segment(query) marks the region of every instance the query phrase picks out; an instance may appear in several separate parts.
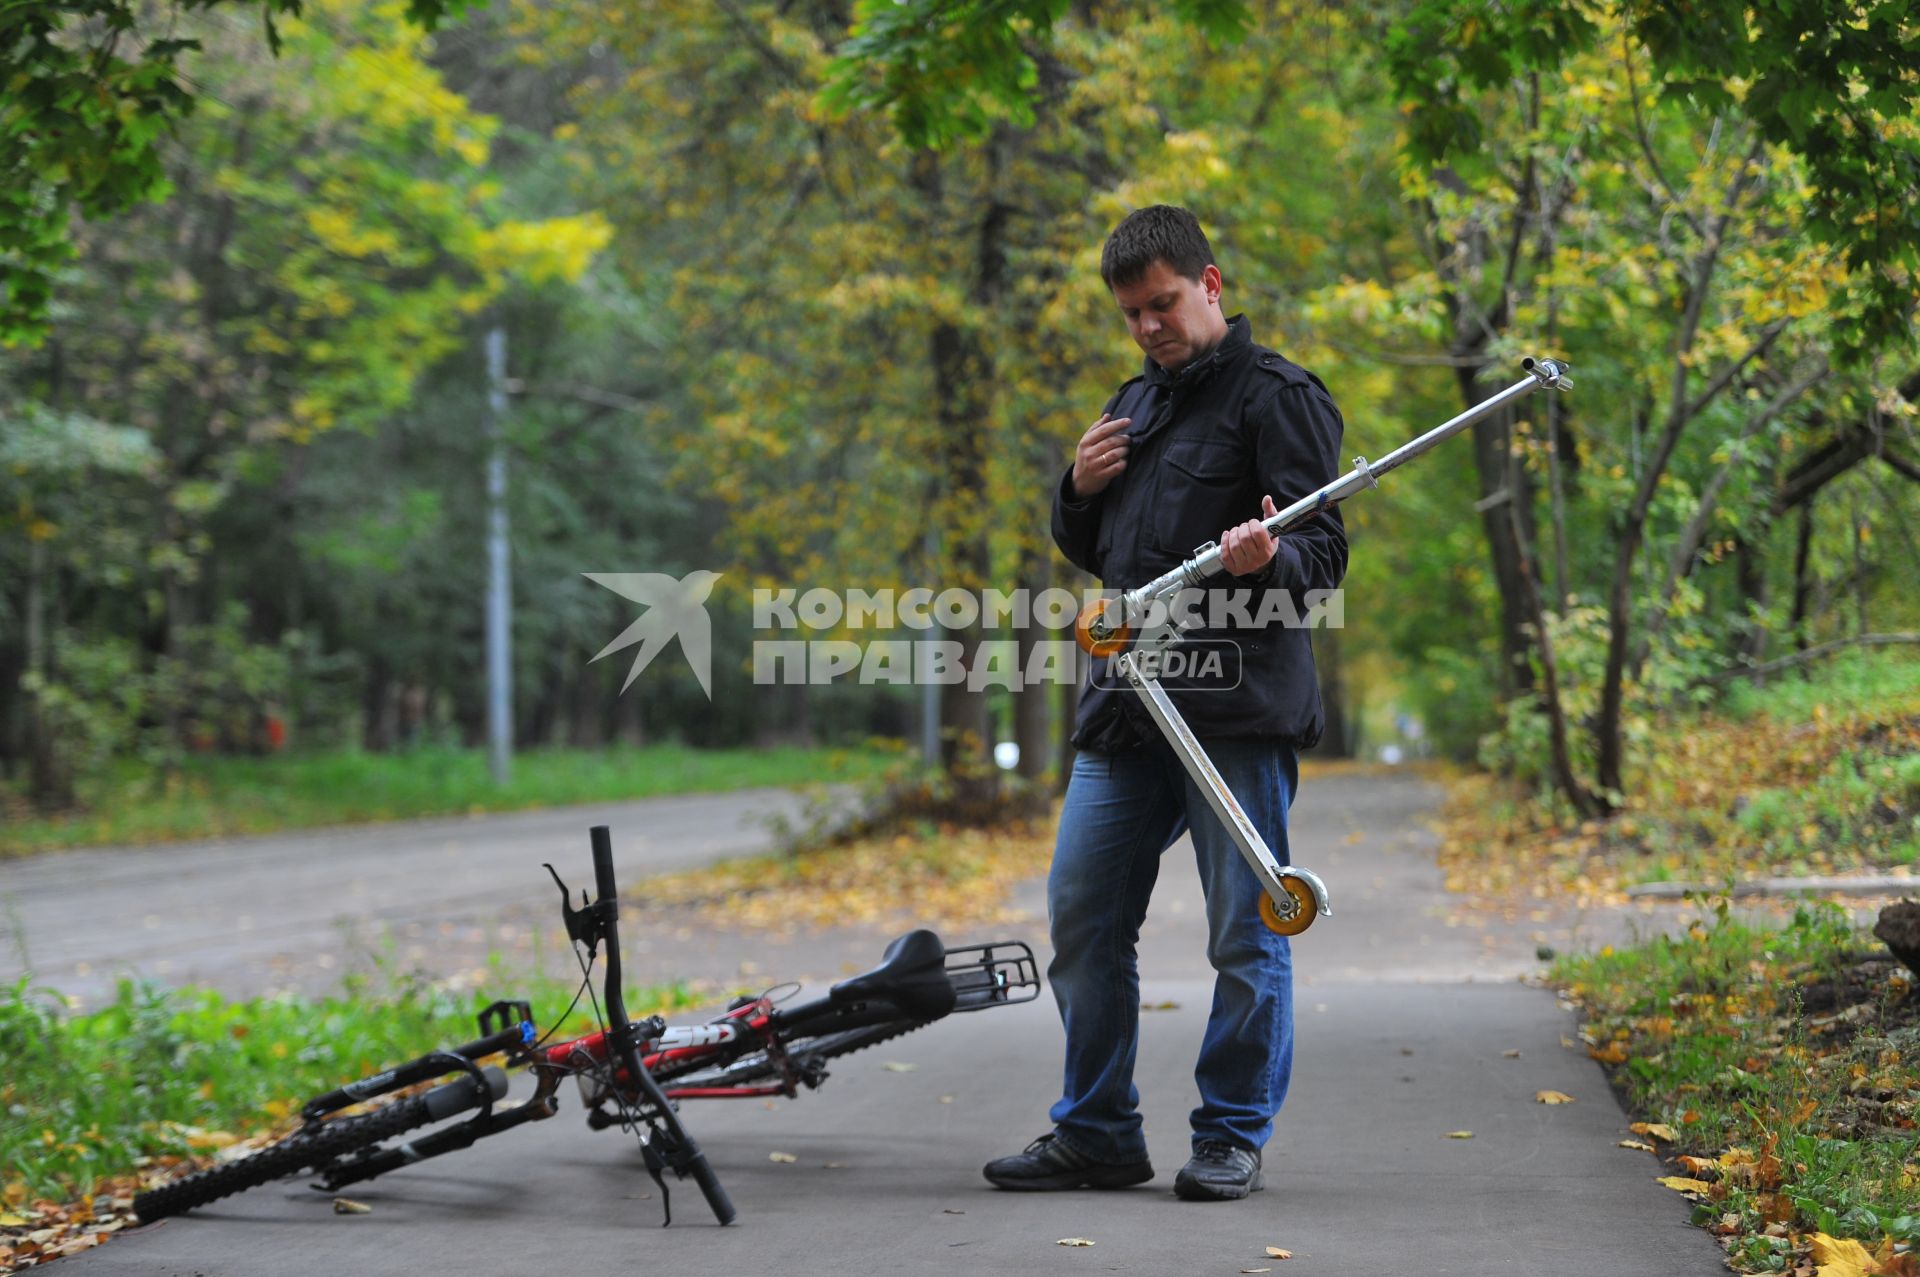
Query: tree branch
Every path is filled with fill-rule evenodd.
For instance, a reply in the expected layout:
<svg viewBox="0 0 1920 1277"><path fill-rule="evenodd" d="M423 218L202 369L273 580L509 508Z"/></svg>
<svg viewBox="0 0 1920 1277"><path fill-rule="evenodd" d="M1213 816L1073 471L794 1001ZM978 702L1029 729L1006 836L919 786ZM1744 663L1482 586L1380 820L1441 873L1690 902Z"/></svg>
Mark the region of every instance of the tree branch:
<svg viewBox="0 0 1920 1277"><path fill-rule="evenodd" d="M1830 373L1823 360L1820 365L1780 392L1762 411L1754 415L1743 428L1726 461L1715 472L1703 490L1693 514L1676 543L1656 605L1628 661L1627 680L1636 679L1660 634L1664 631L1672 601L1682 580L1691 575L1720 493L1740 459L1740 447L1778 417L1789 406Z"/></svg>
<svg viewBox="0 0 1920 1277"><path fill-rule="evenodd" d="M1748 364L1766 352L1773 343L1790 324L1789 319L1780 319L1767 326L1749 349L1737 360L1725 366L1685 408L1688 418L1696 416L1718 396Z"/></svg>
<svg viewBox="0 0 1920 1277"><path fill-rule="evenodd" d="M1865 634L1834 640L1755 666L1733 668L1695 679L1687 685L1689 689L1710 685L1716 685L1743 677L1765 677L1854 646L1887 646L1920 644L1920 633L1898 632L1881 634Z"/></svg>
<svg viewBox="0 0 1920 1277"><path fill-rule="evenodd" d="M1704 237L1705 232L1677 194L1652 148L1650 138L1641 109L1640 95L1633 71L1633 63L1629 33L1623 29L1622 40L1622 57L1628 84L1636 135L1641 150L1648 162L1654 176L1674 209L1696 235Z"/></svg>

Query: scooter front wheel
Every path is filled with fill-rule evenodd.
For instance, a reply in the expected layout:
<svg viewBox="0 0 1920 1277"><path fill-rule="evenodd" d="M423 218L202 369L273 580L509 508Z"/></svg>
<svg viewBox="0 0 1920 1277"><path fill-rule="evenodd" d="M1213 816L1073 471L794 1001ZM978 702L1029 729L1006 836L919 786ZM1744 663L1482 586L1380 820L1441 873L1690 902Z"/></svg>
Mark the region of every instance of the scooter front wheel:
<svg viewBox="0 0 1920 1277"><path fill-rule="evenodd" d="M1290 875L1282 875L1279 880L1290 898L1290 905L1276 904L1271 895L1263 892L1259 904L1260 918L1269 929L1281 935L1292 936L1300 934L1309 928L1318 915L1318 906L1311 889L1305 881Z"/></svg>
<svg viewBox="0 0 1920 1277"><path fill-rule="evenodd" d="M1103 658L1118 655L1126 650L1132 640L1132 627L1124 620L1124 609L1120 598L1107 597L1091 600L1082 610L1074 623L1075 642L1092 657Z"/></svg>

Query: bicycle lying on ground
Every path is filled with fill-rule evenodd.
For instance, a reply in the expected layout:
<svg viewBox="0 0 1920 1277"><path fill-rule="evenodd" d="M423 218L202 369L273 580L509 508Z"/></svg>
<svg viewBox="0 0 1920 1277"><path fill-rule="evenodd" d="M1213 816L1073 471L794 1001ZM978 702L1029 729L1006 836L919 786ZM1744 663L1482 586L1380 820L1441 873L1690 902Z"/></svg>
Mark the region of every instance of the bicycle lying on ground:
<svg viewBox="0 0 1920 1277"><path fill-rule="evenodd" d="M592 1130L615 1126L639 1134L646 1167L660 1187L670 1224L671 1208L664 1172L695 1180L721 1225L736 1218L734 1206L676 1111L678 1100L795 1095L826 1080L826 1061L923 1027L950 1014L1033 1000L1041 987L1033 954L1025 942L1009 941L947 949L932 930L913 930L890 943L878 968L834 985L825 997L787 1008L770 995L738 998L718 1020L670 1027L660 1015L630 1021L624 1006L610 831L598 825L590 833L598 898L575 907L558 871L546 866L560 890L567 931L577 950L584 948L582 993L591 996L591 963L604 945L604 1014L599 1031L551 1044L539 1037L526 1001L497 1001L480 1013L480 1038L453 1049L437 1051L314 1098L302 1108L303 1126L258 1152L148 1190L134 1198L134 1211L143 1223L188 1211L238 1192L305 1171L317 1172L315 1187L330 1192L419 1161L469 1147L478 1140L557 1113L560 1082L576 1078ZM509 1082L494 1056L534 1074L534 1094L517 1104L503 1103ZM388 1144L406 1132L472 1111L471 1118ZM406 1092L372 1111L358 1111L371 1100Z"/></svg>

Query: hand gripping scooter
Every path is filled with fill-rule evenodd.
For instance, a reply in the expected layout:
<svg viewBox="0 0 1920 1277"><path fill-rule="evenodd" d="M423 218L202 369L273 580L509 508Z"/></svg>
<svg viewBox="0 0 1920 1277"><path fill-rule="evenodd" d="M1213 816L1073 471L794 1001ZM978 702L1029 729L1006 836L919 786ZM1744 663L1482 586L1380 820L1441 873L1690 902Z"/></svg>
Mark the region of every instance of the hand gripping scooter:
<svg viewBox="0 0 1920 1277"><path fill-rule="evenodd" d="M1077 643L1093 657L1113 657L1111 668L1134 690L1263 885L1260 918L1273 931L1290 936L1304 932L1319 914L1332 913L1325 883L1309 869L1279 865L1156 676L1162 654L1185 635L1171 624L1144 630L1135 646L1134 623L1157 607L1164 610L1181 590L1199 586L1222 571L1222 550L1210 540L1177 568L1124 594L1094 601L1080 614L1075 627ZM1571 387L1564 361L1522 359L1525 378L1374 462L1357 456L1349 473L1262 521L1269 535L1276 535L1369 488L1378 487L1377 478L1433 448L1477 421L1544 387L1563 391Z"/></svg>

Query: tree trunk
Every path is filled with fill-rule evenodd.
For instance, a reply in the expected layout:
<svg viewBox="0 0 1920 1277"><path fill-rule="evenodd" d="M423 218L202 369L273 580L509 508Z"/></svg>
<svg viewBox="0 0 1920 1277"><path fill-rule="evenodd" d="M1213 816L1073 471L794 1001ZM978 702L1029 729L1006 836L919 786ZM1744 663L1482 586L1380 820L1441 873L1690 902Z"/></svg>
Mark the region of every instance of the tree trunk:
<svg viewBox="0 0 1920 1277"><path fill-rule="evenodd" d="M1609 605L1609 636L1599 711L1594 724L1597 782L1610 808L1623 792L1623 719L1625 682L1628 675L1633 618L1630 593L1633 573L1655 494L1683 432L1749 362L1761 356L1785 329L1787 321L1779 320L1762 331L1743 357L1727 362L1699 393L1689 396L1691 356L1728 226L1740 202L1763 144L1757 139L1751 143L1728 188L1722 208L1703 237L1703 246L1686 271L1685 307L1672 349L1673 361L1666 412L1659 441L1638 476L1634 498L1620 525Z"/></svg>
<svg viewBox="0 0 1920 1277"><path fill-rule="evenodd" d="M1501 671L1499 688L1503 696L1532 691L1530 616L1523 577L1520 529L1532 540L1532 486L1524 469L1510 466L1512 415L1502 410L1481 418L1470 428L1481 497L1479 508L1500 602ZM1466 407L1473 408L1492 396L1493 391L1479 384L1475 368L1459 368L1457 377Z"/></svg>
<svg viewBox="0 0 1920 1277"><path fill-rule="evenodd" d="M1520 579L1530 619L1529 629L1536 642L1540 663L1540 685L1534 695L1547 719L1550 771L1555 787L1567 800L1577 814L1584 818L1600 814L1605 809L1602 800L1572 769L1567 720L1561 695L1556 653L1539 589L1536 561L1529 552L1530 542L1516 531L1516 542L1522 550Z"/></svg>
<svg viewBox="0 0 1920 1277"><path fill-rule="evenodd" d="M1765 658L1768 635L1763 617L1769 602L1769 585L1763 552L1755 547L1751 539L1743 537L1736 542L1734 555L1738 596L1745 621L1736 648L1737 659L1742 664L1760 664Z"/></svg>
<svg viewBox="0 0 1920 1277"><path fill-rule="evenodd" d="M933 329L929 354L934 378L935 461L940 479L939 514L945 578L954 586L977 593L987 585L991 564L987 533L987 453L995 370L982 327L1001 302L1005 286L1007 221L1012 209L998 201L996 191L1005 136L1004 130L990 139L983 152L988 168L984 183L984 205L977 224L968 316L941 321ZM990 755L992 745L986 691L959 681L941 688L941 756L956 806L963 815L986 815L998 794L998 774ZM943 204L940 159L924 154L916 159L913 180L931 212L937 213ZM973 624L949 633L948 639L960 643L969 673L979 654L985 626L977 613Z"/></svg>
<svg viewBox="0 0 1920 1277"><path fill-rule="evenodd" d="M1794 568L1794 588L1789 628L1794 637L1795 649L1803 652L1809 644L1806 630L1812 586L1811 567L1811 550L1814 532L1814 498L1810 495L1799 507Z"/></svg>
<svg viewBox="0 0 1920 1277"><path fill-rule="evenodd" d="M71 809L76 800L75 777L67 755L61 749L55 725L48 717L44 694L37 691L29 697L27 707L29 800L35 809L46 813ZM25 624L27 670L43 681L51 680L52 664L46 633L46 585L48 576L46 542L37 538L30 541Z"/></svg>
<svg viewBox="0 0 1920 1277"><path fill-rule="evenodd" d="M641 695L630 692L617 698L615 716L614 735L619 744L631 748L640 748L647 744L647 733L644 720L644 707Z"/></svg>
<svg viewBox="0 0 1920 1277"><path fill-rule="evenodd" d="M567 743L574 748L597 749L604 745L606 736L602 711L599 703L597 681L582 670L575 670L570 681Z"/></svg>
<svg viewBox="0 0 1920 1277"><path fill-rule="evenodd" d="M1014 697L1015 740L1019 749L1018 774L1026 781L1038 784L1051 761L1048 694L1051 688L1046 684L1028 685L1023 678ZM1029 599L1036 599L1051 583L1050 563L1043 548L1034 548L1029 551L1022 579ZM1017 661L1022 675L1028 669L1038 645L1055 637L1030 619L1030 623L1020 630L1017 639Z"/></svg>

